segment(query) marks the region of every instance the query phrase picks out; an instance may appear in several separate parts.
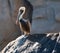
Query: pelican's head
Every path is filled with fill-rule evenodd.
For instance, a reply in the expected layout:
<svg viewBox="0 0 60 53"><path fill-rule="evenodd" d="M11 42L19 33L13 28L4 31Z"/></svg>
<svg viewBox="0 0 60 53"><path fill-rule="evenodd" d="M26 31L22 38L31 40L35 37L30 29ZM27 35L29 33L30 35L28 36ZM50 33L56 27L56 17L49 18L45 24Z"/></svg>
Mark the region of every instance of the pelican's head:
<svg viewBox="0 0 60 53"><path fill-rule="evenodd" d="M19 20L22 19L23 16L25 12L26 8L24 7L20 7L19 10L18 14L18 18Z"/></svg>

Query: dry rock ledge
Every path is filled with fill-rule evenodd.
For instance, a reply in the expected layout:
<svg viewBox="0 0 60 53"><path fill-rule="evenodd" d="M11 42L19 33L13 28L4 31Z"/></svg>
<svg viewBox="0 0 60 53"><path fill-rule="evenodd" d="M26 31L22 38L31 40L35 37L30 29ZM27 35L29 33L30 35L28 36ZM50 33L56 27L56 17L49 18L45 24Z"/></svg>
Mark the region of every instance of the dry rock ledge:
<svg viewBox="0 0 60 53"><path fill-rule="evenodd" d="M29 36L22 35L17 38L9 43L1 52L2 53L60 53L60 34L58 33L50 33L48 34L33 34Z"/></svg>

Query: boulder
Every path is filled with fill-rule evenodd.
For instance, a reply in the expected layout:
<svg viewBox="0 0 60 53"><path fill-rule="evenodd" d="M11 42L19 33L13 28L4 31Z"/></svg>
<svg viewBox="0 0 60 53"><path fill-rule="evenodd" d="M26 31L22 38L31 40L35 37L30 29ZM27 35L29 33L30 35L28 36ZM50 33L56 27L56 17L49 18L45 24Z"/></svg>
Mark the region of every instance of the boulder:
<svg viewBox="0 0 60 53"><path fill-rule="evenodd" d="M17 38L9 43L1 52L2 53L56 53L54 52L59 53L60 53L60 37L59 33L51 33L47 34L33 34L28 36L22 35Z"/></svg>

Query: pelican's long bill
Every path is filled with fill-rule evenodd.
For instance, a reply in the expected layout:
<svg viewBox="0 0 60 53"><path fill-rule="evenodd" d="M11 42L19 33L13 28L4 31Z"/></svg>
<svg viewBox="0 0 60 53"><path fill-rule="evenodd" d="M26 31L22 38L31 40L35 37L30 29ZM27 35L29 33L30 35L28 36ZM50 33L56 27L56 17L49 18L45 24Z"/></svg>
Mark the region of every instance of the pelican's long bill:
<svg viewBox="0 0 60 53"><path fill-rule="evenodd" d="M21 13L19 11L18 13L16 23L18 26L19 22Z"/></svg>

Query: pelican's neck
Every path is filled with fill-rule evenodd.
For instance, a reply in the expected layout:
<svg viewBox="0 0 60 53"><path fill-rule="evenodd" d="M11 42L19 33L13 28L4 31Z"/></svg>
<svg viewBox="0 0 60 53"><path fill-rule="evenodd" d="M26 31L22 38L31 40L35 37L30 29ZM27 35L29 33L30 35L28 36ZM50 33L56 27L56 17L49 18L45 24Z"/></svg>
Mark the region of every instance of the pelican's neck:
<svg viewBox="0 0 60 53"><path fill-rule="evenodd" d="M21 15L20 14L19 20L22 19L24 14L25 14L25 9Z"/></svg>
<svg viewBox="0 0 60 53"><path fill-rule="evenodd" d="M25 9L21 15L22 18L25 13Z"/></svg>

